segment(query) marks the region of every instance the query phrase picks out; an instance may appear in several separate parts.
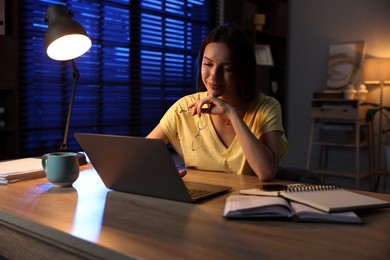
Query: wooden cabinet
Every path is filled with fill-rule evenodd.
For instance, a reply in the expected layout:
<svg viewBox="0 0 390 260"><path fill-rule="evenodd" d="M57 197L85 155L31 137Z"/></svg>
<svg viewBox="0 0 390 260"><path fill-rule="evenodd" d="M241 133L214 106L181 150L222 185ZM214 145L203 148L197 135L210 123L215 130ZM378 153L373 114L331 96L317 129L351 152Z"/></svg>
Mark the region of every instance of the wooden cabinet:
<svg viewBox="0 0 390 260"><path fill-rule="evenodd" d="M17 1L6 1L6 27L5 34L0 35L0 109L5 111L1 116L3 122L0 127L0 160L18 158L19 154L19 102L18 83L18 49L17 26L17 19L16 15L17 5Z"/></svg>
<svg viewBox="0 0 390 260"><path fill-rule="evenodd" d="M285 114L287 109L287 75L288 45L288 0L248 0L238 1L235 0L231 1L225 1L224 12L224 18L225 22L235 23L241 26L245 29L255 45L268 46L272 57L272 65L257 64L257 86L262 92L274 97L279 101L282 107L285 129L286 127L286 118ZM254 14L262 14L265 18L265 22L262 30L256 29L253 20Z"/></svg>
<svg viewBox="0 0 390 260"><path fill-rule="evenodd" d="M371 132L371 125L367 124L364 119L367 108L366 106L360 106L357 100L336 100L316 99L312 101L310 116L312 120L310 134L306 167L309 171L313 171L323 175L330 175L355 178L355 183L356 189L360 189L360 180L369 176L372 162ZM346 149L354 153L354 168L343 171L338 170L328 164L328 156L332 149ZM367 153L368 171L362 172L363 149L366 149ZM319 146L319 158L318 163L313 163L314 148ZM337 159L337 166L345 165L349 162L342 158Z"/></svg>

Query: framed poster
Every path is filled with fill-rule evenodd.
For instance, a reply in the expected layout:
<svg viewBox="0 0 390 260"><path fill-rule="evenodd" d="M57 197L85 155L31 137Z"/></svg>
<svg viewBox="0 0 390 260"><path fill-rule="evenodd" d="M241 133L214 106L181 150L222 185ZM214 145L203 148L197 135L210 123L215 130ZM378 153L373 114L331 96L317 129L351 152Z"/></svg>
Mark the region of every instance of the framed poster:
<svg viewBox="0 0 390 260"><path fill-rule="evenodd" d="M347 86L351 84L355 86L361 82L362 67L364 59L365 51L365 41L358 41L354 42L330 45L329 49L328 64L328 71L327 76L326 89L331 90L336 90L343 91Z"/></svg>

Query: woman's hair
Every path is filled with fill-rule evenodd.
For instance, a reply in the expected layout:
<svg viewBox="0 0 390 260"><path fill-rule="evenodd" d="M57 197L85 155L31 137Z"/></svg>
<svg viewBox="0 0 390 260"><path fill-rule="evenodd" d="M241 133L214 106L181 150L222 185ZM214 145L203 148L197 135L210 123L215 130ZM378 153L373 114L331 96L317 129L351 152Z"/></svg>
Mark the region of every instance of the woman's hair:
<svg viewBox="0 0 390 260"><path fill-rule="evenodd" d="M203 57L206 46L210 43L223 43L227 45L232 54L235 71L238 83L238 90L243 100L250 101L255 95L256 91L256 63L253 45L245 31L233 24L227 24L218 27L211 31L206 38L201 46L198 58L196 81L197 80L198 91L205 91L206 88L202 80L201 70Z"/></svg>

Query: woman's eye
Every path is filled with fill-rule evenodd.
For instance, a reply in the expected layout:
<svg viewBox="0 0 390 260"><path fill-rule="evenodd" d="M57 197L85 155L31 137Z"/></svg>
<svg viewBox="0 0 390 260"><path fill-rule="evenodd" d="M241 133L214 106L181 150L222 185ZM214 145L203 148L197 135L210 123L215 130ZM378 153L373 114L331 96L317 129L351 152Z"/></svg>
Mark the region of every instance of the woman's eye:
<svg viewBox="0 0 390 260"><path fill-rule="evenodd" d="M226 71L232 71L233 69L233 67L224 67L223 69Z"/></svg>
<svg viewBox="0 0 390 260"><path fill-rule="evenodd" d="M203 63L204 66L208 66L209 67L213 65L210 63Z"/></svg>

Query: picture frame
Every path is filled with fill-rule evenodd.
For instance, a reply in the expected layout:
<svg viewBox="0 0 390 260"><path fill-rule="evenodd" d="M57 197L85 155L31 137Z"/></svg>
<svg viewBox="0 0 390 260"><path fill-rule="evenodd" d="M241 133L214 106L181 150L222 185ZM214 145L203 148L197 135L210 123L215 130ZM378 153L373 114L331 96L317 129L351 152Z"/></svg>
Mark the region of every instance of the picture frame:
<svg viewBox="0 0 390 260"><path fill-rule="evenodd" d="M366 45L364 41L354 41L351 42L332 44L329 47L328 62L328 67L326 87L327 90L339 91L343 91L351 84L357 86L361 81L362 69L363 61L364 61Z"/></svg>
<svg viewBox="0 0 390 260"><path fill-rule="evenodd" d="M266 44L257 44L256 46L255 44L255 49L256 63L259 65L267 65L272 66L274 65L272 56L270 46Z"/></svg>

